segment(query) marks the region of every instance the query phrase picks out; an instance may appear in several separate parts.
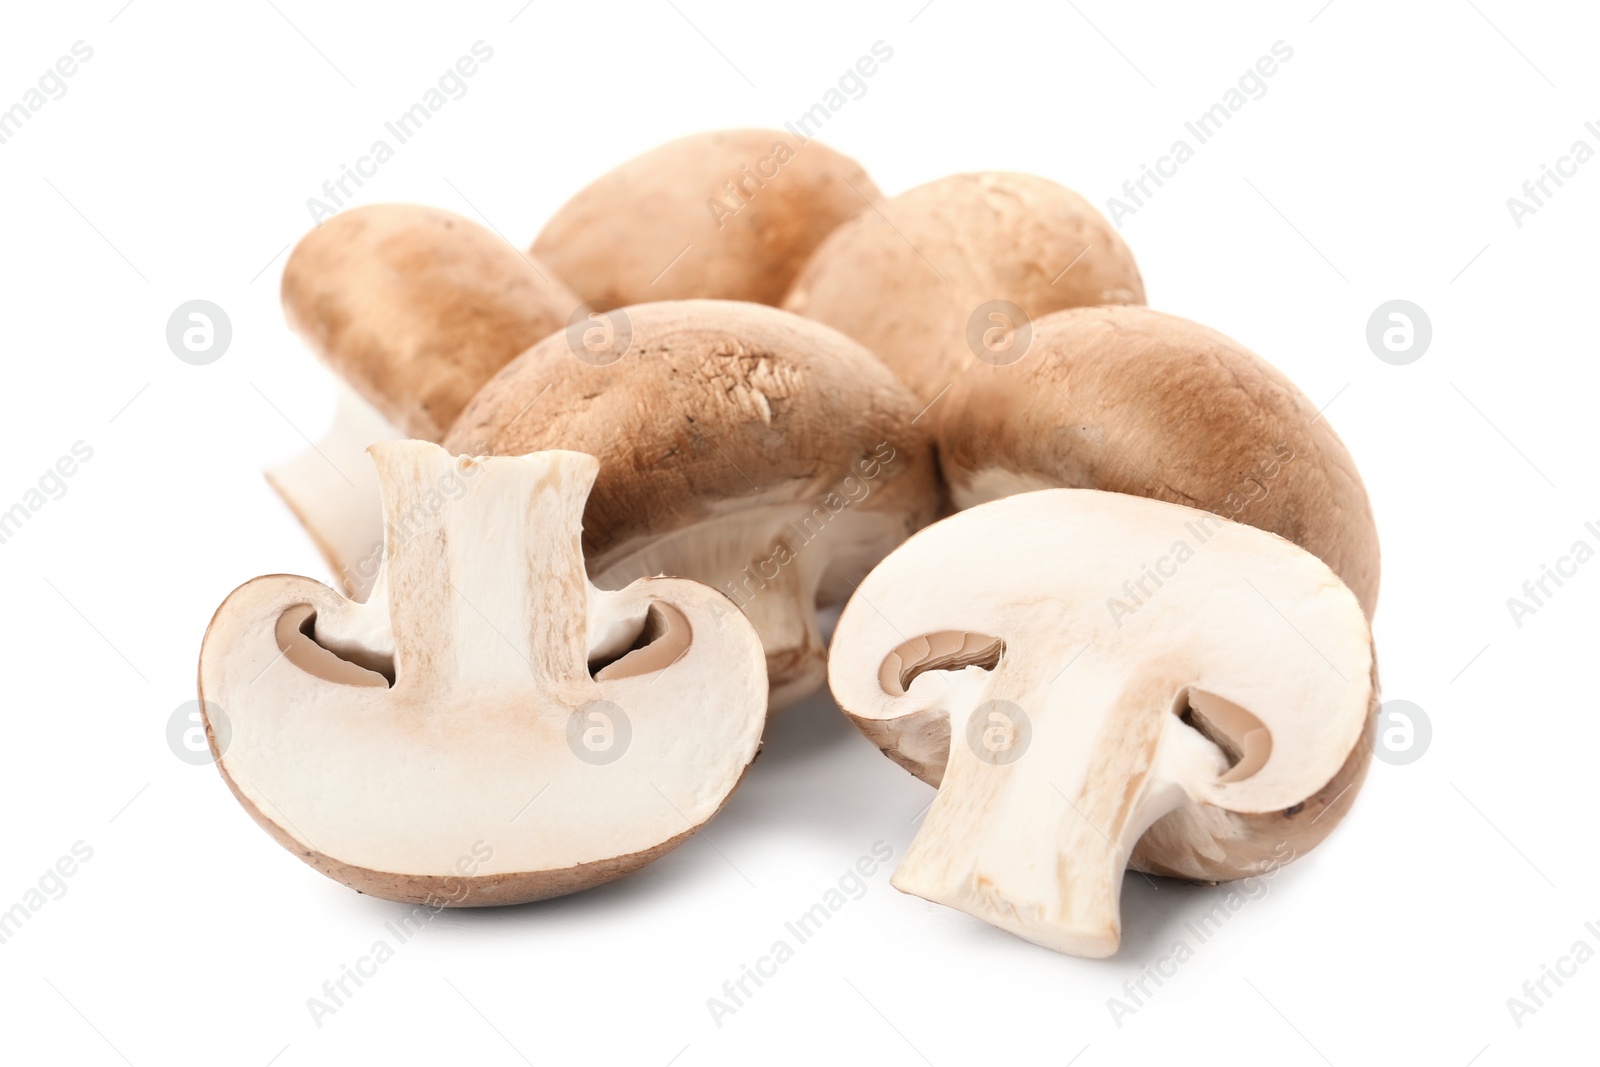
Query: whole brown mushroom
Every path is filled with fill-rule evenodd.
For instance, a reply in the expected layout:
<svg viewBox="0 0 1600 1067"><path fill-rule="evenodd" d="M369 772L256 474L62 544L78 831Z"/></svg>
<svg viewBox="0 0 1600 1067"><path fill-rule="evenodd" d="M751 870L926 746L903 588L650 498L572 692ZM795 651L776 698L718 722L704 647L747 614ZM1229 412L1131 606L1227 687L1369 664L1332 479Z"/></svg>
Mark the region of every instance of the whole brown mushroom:
<svg viewBox="0 0 1600 1067"><path fill-rule="evenodd" d="M1033 322L1029 349L1015 363L975 365L959 377L939 405L938 437L941 466L956 507L965 508L1023 491L1053 487L1098 489L1185 504L1278 534L1320 557L1353 591L1369 619L1376 607L1379 584L1379 543L1369 500L1353 460L1327 419L1281 372L1236 342L1197 323L1140 306L1067 309Z"/></svg>
<svg viewBox="0 0 1600 1067"><path fill-rule="evenodd" d="M292 252L283 275L282 298L287 320L313 350L379 412L410 437L438 443L482 384L528 346L564 326L580 302L548 267L518 251L493 232L448 211L411 204L379 204L345 210L306 235Z"/></svg>
<svg viewBox="0 0 1600 1067"><path fill-rule="evenodd" d="M987 172L954 175L914 188L860 215L831 234L806 265L782 306L827 324L863 343L929 404L967 367L979 360L1003 359L1015 346L1024 345L1027 321L1066 307L1145 302L1144 286L1131 252L1112 225L1085 198L1047 179L1022 173Z"/></svg>
<svg viewBox="0 0 1600 1067"><path fill-rule="evenodd" d="M548 264L588 302L604 308L647 302L689 298L731 299L778 305L805 260L833 229L865 208L880 194L859 164L822 144L780 131L745 129L701 133L673 140L620 165L581 190L555 213L533 244L533 254Z"/></svg>
<svg viewBox="0 0 1600 1067"><path fill-rule="evenodd" d="M449 451L515 455L554 448L581 450L599 458L599 474L585 512L582 537L589 571L600 589L617 589L638 578L663 574L702 581L730 597L753 623L765 647L773 707L789 704L820 686L826 669L816 606L842 602L877 561L935 515L939 492L932 443L914 396L862 347L824 326L760 304L698 300L645 304L615 311L533 346L482 389L444 443Z"/></svg>

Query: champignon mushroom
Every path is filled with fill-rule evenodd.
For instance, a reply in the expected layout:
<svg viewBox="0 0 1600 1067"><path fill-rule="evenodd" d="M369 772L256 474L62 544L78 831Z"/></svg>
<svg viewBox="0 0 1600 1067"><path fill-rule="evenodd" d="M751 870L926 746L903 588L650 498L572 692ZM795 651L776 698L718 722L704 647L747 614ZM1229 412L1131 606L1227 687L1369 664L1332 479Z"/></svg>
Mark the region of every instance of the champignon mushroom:
<svg viewBox="0 0 1600 1067"><path fill-rule="evenodd" d="M548 269L468 219L437 209L407 204L382 204L346 209L306 235L291 254L283 275L282 297L288 322L351 389L342 390L334 424L318 445L267 472L268 479L312 535L351 596L366 594L382 544L381 512L362 450L374 442L405 437L438 442L477 389L505 364L536 341L565 326L580 302Z"/></svg>
<svg viewBox="0 0 1600 1067"><path fill-rule="evenodd" d="M585 515L583 538L590 571L600 588L618 588L642 576L664 574L694 578L723 592L746 613L763 640L774 708L801 698L821 684L826 666L815 606L843 601L853 584L892 548L935 516L939 492L930 436L918 422L919 406L909 392L861 346L819 324L759 304L700 300L644 304L620 310L602 324L611 347L591 350L561 334L537 344L489 382L461 416L445 447L507 455L561 446L599 456L601 469Z"/></svg>
<svg viewBox="0 0 1600 1067"><path fill-rule="evenodd" d="M436 442L442 439L466 403L491 376L530 345L565 326L580 301L550 270L490 231L450 212L410 204L379 204L345 210L304 236L285 266L282 295L286 317L308 346L409 437Z"/></svg>
<svg viewBox="0 0 1600 1067"><path fill-rule="evenodd" d="M620 165L581 190L556 212L535 241L532 249L588 302L606 308L645 302L698 297L779 303L802 264L828 233L880 196L858 163L815 141L772 130L746 129L701 133L673 140Z"/></svg>
<svg viewBox="0 0 1600 1067"><path fill-rule="evenodd" d="M1060 486L1123 492L1194 506L1276 533L1320 557L1353 589L1370 619L1377 603L1380 567L1378 536L1364 484L1348 451L1317 407L1278 370L1236 342L1197 323L1140 306L1068 309L1034 321L1029 352L1016 362L970 366L939 402L936 428L941 466L956 507L967 507L1019 491Z"/></svg>
<svg viewBox="0 0 1600 1067"><path fill-rule="evenodd" d="M1066 307L1145 302L1144 286L1130 250L1112 225L1083 197L1045 178L1019 173L986 172L954 175L909 190L839 227L823 242L801 272L782 306L834 327L865 344L928 404L976 359L1006 359L1027 346L1027 321Z"/></svg>
<svg viewBox="0 0 1600 1067"><path fill-rule="evenodd" d="M198 667L201 701L219 770L241 804L277 841L321 872L364 893L400 901L469 906L525 902L579 890L625 874L670 850L720 810L756 753L765 717L763 658L754 630L713 590L679 579L646 579L609 593L588 583L579 544L581 513L598 465L592 457L568 452L458 461L433 444L405 440L373 447L390 530L382 576L369 603L353 603L310 579L278 574L250 580L224 600L206 634ZM215 740L218 707L232 728L225 750Z"/></svg>
<svg viewBox="0 0 1600 1067"><path fill-rule="evenodd" d="M1368 725L1376 710L1374 661L1369 626L1353 594L1319 559L1274 535L1180 505L1093 490L1055 489L1020 494L958 513L913 536L867 576L842 613L832 645L828 680L839 705L885 753L940 789L892 880L897 889L957 908L1047 948L1098 958L1115 952L1120 938L1119 894L1124 868L1211 881L1244 877L1301 855L1322 840L1348 809L1369 762Z"/></svg>

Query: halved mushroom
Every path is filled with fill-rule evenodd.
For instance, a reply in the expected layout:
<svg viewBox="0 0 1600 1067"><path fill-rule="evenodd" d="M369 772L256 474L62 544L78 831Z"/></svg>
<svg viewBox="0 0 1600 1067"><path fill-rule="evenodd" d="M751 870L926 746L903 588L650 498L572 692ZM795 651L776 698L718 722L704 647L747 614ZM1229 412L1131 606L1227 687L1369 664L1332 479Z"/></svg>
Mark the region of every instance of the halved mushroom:
<svg viewBox="0 0 1600 1067"><path fill-rule="evenodd" d="M817 141L801 139L779 130L746 129L705 132L676 139L621 164L577 193L552 216L531 247L534 254L549 264L586 300L605 309L645 302L692 298L733 299L777 305L807 257L836 226L865 209L880 194L859 164Z"/></svg>
<svg viewBox="0 0 1600 1067"><path fill-rule="evenodd" d="M639 305L618 311L610 348L578 357L564 334L537 344L487 384L460 418L445 447L507 455L548 448L573 448L599 456L602 468L585 516L583 538L590 571L600 588L617 588L645 575L664 574L693 578L724 592L745 612L764 641L774 707L802 698L823 682L826 661L816 618L817 605L840 602L874 563L935 515L939 492L929 434L919 423L916 399L862 347L822 325L754 303L695 300Z"/></svg>
<svg viewBox="0 0 1600 1067"><path fill-rule="evenodd" d="M1145 496L1198 507L1283 536L1320 557L1353 589L1370 619L1379 594L1380 547L1370 504L1356 465L1335 431L1310 400L1276 368L1227 336L1191 321L1136 305L1064 310L1034 321L1027 356L1013 363L971 366L941 400L937 432L941 466L957 508L1019 492L1048 487L1090 488Z"/></svg>
<svg viewBox="0 0 1600 1067"><path fill-rule="evenodd" d="M825 323L858 340L882 359L925 403L930 403L976 360L1007 361L1025 352L1027 320L1067 307L1145 302L1144 286L1132 253L1115 228L1084 198L1049 179L1022 173L987 172L953 175L909 190L857 216L831 233L806 264L782 304L787 309Z"/></svg>
<svg viewBox="0 0 1600 1067"><path fill-rule="evenodd" d="M435 208L403 204L382 204L346 209L306 235L289 256L281 285L287 321L350 388L341 393L334 425L316 446L268 472L269 480L307 528L352 596L370 589L371 566L382 540L381 513L361 450L378 441L405 437L438 442L479 387L526 347L565 326L580 300L544 266L470 220Z"/></svg>
<svg viewBox="0 0 1600 1067"><path fill-rule="evenodd" d="M886 753L940 789L892 880L898 889L963 910L1042 946L1097 958L1115 953L1120 937L1119 892L1125 868L1212 881L1244 877L1303 854L1326 836L1349 808L1369 762L1368 724L1377 707L1374 660L1368 624L1353 594L1320 560L1279 537L1179 505L1092 490L1051 489L1021 494L958 513L913 536L869 574L844 610L833 639L828 677L837 702Z"/></svg>
<svg viewBox="0 0 1600 1067"><path fill-rule="evenodd" d="M201 651L198 685L219 770L242 805L276 840L319 871L362 892L394 900L468 906L525 902L579 890L627 873L678 845L721 809L756 753L767 706L763 658L755 632L719 593L679 579L645 579L609 593L588 584L579 542L582 510L598 465L592 457L566 451L479 460L452 458L436 445L408 440L373 447L390 533L375 594L357 604L308 579L280 574L253 579L229 595L213 618ZM471 468L460 496L439 498L432 488L456 469ZM218 751L209 712L220 707L231 725L231 743Z"/></svg>

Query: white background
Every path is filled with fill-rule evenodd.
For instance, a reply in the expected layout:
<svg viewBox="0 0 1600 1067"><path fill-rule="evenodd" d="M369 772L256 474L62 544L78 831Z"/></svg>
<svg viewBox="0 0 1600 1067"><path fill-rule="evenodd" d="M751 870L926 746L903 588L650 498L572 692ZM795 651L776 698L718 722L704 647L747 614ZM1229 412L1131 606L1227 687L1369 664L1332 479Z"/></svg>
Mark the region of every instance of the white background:
<svg viewBox="0 0 1600 1067"><path fill-rule="evenodd" d="M0 36L0 106L9 106L79 39L94 56L0 153L4 370L0 511L81 439L94 456L0 553L6 686L0 910L81 839L94 855L0 952L0 1056L9 1062L287 1065L379 1062L1051 1064L1194 1063L1562 1063L1592 1060L1600 961L1587 964L1518 1028L1505 1002L1600 922L1591 803L1600 733L1591 683L1600 563L1590 564L1517 628L1505 602L1600 519L1593 474L1598 160L1516 227L1505 201L1600 119L1596 13L1582 5L1346 0L1221 5L932 1L777 6L693 0L618 6L511 1L445 6L101 0L13 9ZM1416 701L1433 721L1432 747L1408 767L1376 763L1353 813L1322 848L1288 868L1119 1027L1106 1002L1164 953L1220 891L1128 879L1122 953L1102 963L1062 957L890 888L884 872L720 1029L705 1005L880 838L901 855L932 792L880 756L821 696L776 722L749 780L706 834L622 883L537 906L440 916L318 1029L305 1001L371 946L401 907L354 894L293 859L251 823L212 768L184 765L166 747L167 716L194 693L195 656L209 614L231 587L260 572L327 572L259 471L320 434L331 411L331 381L283 325L276 291L285 251L310 225L306 202L480 38L495 56L362 192L363 200L420 200L488 221L521 246L568 195L621 160L687 131L793 120L879 39L895 53L822 137L860 160L889 194L961 169L1018 169L1053 177L1102 204L1281 39L1293 60L1125 226L1156 307L1207 322L1277 363L1333 421L1365 473L1384 546L1384 586L1375 628L1386 697ZM194 297L225 307L235 334L225 358L205 368L179 363L164 343L167 315ZM1364 342L1368 314L1393 297L1418 302L1433 322L1432 347L1409 367L1380 363Z"/></svg>

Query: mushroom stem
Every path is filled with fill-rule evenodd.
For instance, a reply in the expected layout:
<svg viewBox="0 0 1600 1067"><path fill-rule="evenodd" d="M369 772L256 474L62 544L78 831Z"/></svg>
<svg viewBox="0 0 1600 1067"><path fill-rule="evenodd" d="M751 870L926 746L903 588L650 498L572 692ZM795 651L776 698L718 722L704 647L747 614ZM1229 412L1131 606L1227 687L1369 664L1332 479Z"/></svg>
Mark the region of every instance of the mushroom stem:
<svg viewBox="0 0 1600 1067"><path fill-rule="evenodd" d="M824 681L826 673L826 654L820 633L815 605L819 577L814 568L801 561L780 570L777 576L749 597L734 600L761 638L766 657L769 677L785 680L774 684L769 700L769 707L781 708L817 689Z"/></svg>
<svg viewBox="0 0 1600 1067"><path fill-rule="evenodd" d="M363 453L375 442L402 439L405 435L346 384L340 381L333 423L316 445L268 469L264 475L312 537L348 598L361 600L371 591L382 557L383 527L374 468Z"/></svg>
<svg viewBox="0 0 1600 1067"><path fill-rule="evenodd" d="M1102 958L1115 954L1120 938L1119 892L1132 849L1148 827L1184 802L1184 781L1198 781L1227 767L1216 746L1178 721L1170 697L1145 682L1127 685L1112 678L1097 680L1079 665L1068 681L1047 685L1041 698L996 676L966 718L953 714L950 752L939 794L891 881L898 889L966 912L1042 946L1081 957Z"/></svg>
<svg viewBox="0 0 1600 1067"><path fill-rule="evenodd" d="M509 685L571 694L586 683L587 582L579 537L585 500L598 468L591 457L571 452L544 452L537 463L495 464L449 454L428 442L406 441L380 444L371 449L382 492L385 521L384 573L395 643L397 687L411 684L455 692L503 690Z"/></svg>

